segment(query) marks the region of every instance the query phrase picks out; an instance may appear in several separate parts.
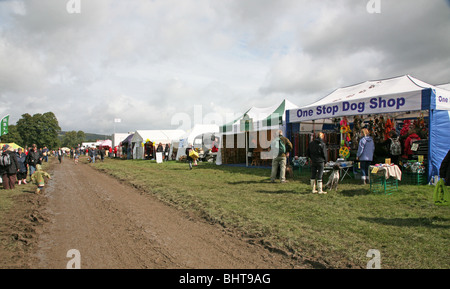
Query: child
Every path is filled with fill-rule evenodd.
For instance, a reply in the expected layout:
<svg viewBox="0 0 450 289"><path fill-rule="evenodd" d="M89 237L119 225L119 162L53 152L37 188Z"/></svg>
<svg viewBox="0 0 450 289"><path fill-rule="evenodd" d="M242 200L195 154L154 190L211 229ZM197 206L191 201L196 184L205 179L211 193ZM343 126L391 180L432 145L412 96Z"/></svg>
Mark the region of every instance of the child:
<svg viewBox="0 0 450 289"><path fill-rule="evenodd" d="M336 164L333 166L333 170L326 185L329 189L333 189L333 188L337 191L338 184L340 176L340 168L338 164Z"/></svg>
<svg viewBox="0 0 450 289"><path fill-rule="evenodd" d="M38 186L36 190L36 194L40 194L41 191L45 185L45 181L44 177L46 177L49 179L51 179L51 177L47 172L43 171L41 165L37 164L39 165L36 165L36 171L33 173L31 177L32 183L36 184Z"/></svg>

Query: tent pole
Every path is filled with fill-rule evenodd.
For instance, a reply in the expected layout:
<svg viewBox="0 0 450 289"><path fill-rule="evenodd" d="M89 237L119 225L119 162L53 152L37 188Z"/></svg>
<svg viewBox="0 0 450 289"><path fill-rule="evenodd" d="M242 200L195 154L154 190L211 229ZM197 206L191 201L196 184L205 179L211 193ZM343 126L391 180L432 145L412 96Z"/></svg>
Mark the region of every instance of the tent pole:
<svg viewBox="0 0 450 289"><path fill-rule="evenodd" d="M245 134L245 143L246 151L245 155L246 161L246 167L248 167L248 138L249 132L246 131Z"/></svg>

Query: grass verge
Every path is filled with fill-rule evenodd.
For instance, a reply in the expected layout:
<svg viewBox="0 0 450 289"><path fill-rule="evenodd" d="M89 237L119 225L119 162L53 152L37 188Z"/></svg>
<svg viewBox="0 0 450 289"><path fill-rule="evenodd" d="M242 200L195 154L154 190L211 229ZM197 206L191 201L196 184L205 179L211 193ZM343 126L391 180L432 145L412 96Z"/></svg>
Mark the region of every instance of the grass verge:
<svg viewBox="0 0 450 289"><path fill-rule="evenodd" d="M449 252L450 220L450 208L433 205L432 196L434 187L426 186L400 185L398 191L391 195L369 193L369 186L361 186L354 180L347 180L340 184L338 192L330 192L326 195L311 194L307 175L298 175L286 184L270 183L269 178L270 170L265 169L243 168L202 164L190 171L185 163L172 162L157 164L153 161L108 159L103 162L95 162L92 166L134 186L141 190L183 210L197 214L209 221L219 223L223 226L238 231L251 242L257 242L305 261L312 262L321 268L365 268L371 257L367 257L368 250L374 249L380 252L381 268L403 268L407 269L430 268L450 268Z"/></svg>

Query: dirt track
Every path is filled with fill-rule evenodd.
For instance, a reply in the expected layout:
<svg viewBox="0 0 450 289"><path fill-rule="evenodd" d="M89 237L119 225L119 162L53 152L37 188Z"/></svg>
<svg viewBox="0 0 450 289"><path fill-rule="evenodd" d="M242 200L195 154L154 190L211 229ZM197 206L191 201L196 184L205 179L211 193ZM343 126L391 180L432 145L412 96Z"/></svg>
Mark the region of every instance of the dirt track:
<svg viewBox="0 0 450 289"><path fill-rule="evenodd" d="M261 246L250 244L236 237L217 225L211 225L200 219L196 219L126 185L122 184L111 177L101 173L85 164L75 165L67 159L61 164L56 164L51 172L52 177L45 190L43 195L37 197L46 199L40 213L43 224L42 231L35 238L37 251L33 253L31 268L65 268L71 259L66 256L69 250L74 249L80 251L80 268L181 268L186 269L193 268L206 269L213 268L238 269L255 268L299 268L295 261L284 255L270 252Z"/></svg>

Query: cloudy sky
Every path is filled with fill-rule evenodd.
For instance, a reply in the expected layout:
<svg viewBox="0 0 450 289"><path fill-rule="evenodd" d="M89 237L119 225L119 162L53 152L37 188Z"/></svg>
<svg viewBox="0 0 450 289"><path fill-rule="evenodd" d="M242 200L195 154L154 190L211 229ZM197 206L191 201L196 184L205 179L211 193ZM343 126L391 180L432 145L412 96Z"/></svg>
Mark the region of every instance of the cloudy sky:
<svg viewBox="0 0 450 289"><path fill-rule="evenodd" d="M139 129L176 129L186 125L187 120L194 124L194 110L196 120L215 119L219 124L227 121L233 114L241 114L251 107L270 107L286 99L300 106L309 104L338 88L369 80L382 79L408 74L423 81L433 84L450 83L450 0L187 0L0 0L0 116L10 114L10 123L14 124L24 114L54 112L62 129L104 134L133 131ZM373 9L380 8L379 13L369 13L366 6L371 1ZM114 125L113 118L119 118L123 121Z"/></svg>

